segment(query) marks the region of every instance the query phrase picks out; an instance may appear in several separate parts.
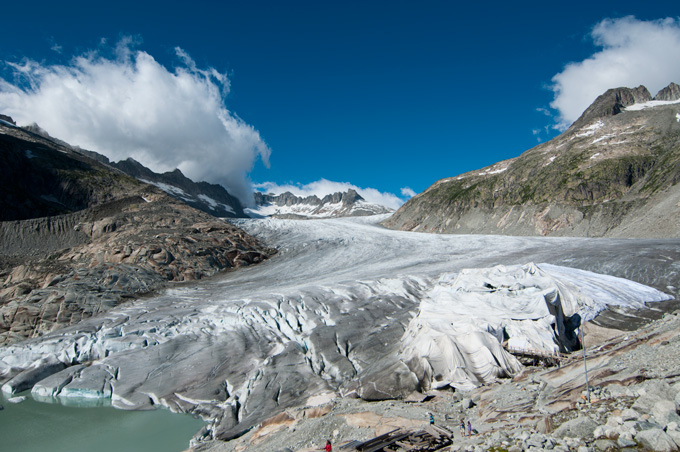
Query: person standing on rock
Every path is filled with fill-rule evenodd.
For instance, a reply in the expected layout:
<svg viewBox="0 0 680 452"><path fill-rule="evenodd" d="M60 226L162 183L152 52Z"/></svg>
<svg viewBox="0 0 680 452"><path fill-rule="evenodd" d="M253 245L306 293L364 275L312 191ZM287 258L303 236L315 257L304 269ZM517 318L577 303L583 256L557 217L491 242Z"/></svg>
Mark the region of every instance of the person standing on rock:
<svg viewBox="0 0 680 452"><path fill-rule="evenodd" d="M468 436L469 438L472 434L472 428L471 423L468 419L467 426L467 430Z"/></svg>
<svg viewBox="0 0 680 452"><path fill-rule="evenodd" d="M429 413L429 421L430 425L434 425L434 415L431 413Z"/></svg>
<svg viewBox="0 0 680 452"><path fill-rule="evenodd" d="M332 446L330 440L327 440L324 449L327 452L331 452L332 450Z"/></svg>
<svg viewBox="0 0 680 452"><path fill-rule="evenodd" d="M466 431L464 419L462 417L461 420L460 426L461 432L461 437L465 437L465 431Z"/></svg>

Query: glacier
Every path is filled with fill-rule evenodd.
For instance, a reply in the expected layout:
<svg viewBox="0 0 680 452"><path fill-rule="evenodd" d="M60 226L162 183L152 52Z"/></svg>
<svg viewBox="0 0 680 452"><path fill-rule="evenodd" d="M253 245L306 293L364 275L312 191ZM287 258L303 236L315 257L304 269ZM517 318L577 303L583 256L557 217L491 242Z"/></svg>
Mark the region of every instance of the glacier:
<svg viewBox="0 0 680 452"><path fill-rule="evenodd" d="M501 347L503 341L513 346L568 351L574 349L574 319L590 320L606 308L624 311L642 308L647 303L669 299L677 284L680 255L680 240L651 240L439 235L387 230L378 224L385 216L319 220L233 220L238 226L280 250L275 257L258 265L223 274L209 281L174 286L152 297L135 300L80 324L0 349L0 382L3 392L11 395L31 388L34 398L110 398L113 405L123 409L150 409L157 406L193 413L211 421L210 436L221 439L234 438L264 419L288 407L306 405L338 395L375 400L406 395L415 390L450 386L462 390L519 371L519 363Z"/></svg>

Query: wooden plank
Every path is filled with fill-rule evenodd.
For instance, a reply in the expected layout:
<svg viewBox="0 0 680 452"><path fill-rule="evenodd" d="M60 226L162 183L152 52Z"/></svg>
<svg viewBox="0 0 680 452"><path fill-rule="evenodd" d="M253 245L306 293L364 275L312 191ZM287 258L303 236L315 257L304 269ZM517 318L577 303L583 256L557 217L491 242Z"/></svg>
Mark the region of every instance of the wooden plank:
<svg viewBox="0 0 680 452"><path fill-rule="evenodd" d="M387 438L392 434L400 430L399 428L393 430L382 435L376 437L358 445L356 447L357 450L363 451L367 448L371 447L372 445L383 441Z"/></svg>
<svg viewBox="0 0 680 452"><path fill-rule="evenodd" d="M356 446L361 444L363 443L357 440L353 440L349 442L338 447L339 450L343 450L348 449L356 450Z"/></svg>
<svg viewBox="0 0 680 452"><path fill-rule="evenodd" d="M433 428L444 436L448 438L452 438L454 433L446 428L435 425L430 426Z"/></svg>
<svg viewBox="0 0 680 452"><path fill-rule="evenodd" d="M393 437L383 441L370 448L362 450L364 452L376 452L398 441L407 437L410 434L408 433L398 434Z"/></svg>
<svg viewBox="0 0 680 452"><path fill-rule="evenodd" d="M426 425L425 431L429 434L435 439L439 439L440 436L442 436L438 431L434 429L432 425L428 425L427 427Z"/></svg>

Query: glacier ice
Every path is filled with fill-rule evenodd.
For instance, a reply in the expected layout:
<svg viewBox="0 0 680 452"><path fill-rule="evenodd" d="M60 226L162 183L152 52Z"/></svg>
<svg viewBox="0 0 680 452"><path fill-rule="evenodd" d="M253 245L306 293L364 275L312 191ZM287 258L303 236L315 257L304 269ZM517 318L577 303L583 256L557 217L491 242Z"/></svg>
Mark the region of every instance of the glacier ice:
<svg viewBox="0 0 680 452"><path fill-rule="evenodd" d="M11 394L31 387L35 397L58 397L62 399L109 398L114 406L126 409L146 409L160 404L176 411L193 412L213 421L212 434L220 438L232 438L278 410L304 403L317 394L336 393L374 399L406 395L415 389L449 385L462 388L517 371L517 362L500 347L504 339L514 346L569 350L571 346L565 321L576 314L587 320L609 306L637 308L669 297L651 287L678 286L672 264L680 259L680 241L669 241L483 236L448 236L392 231L379 226L380 217L305 221L264 219L238 221L239 226L279 249L279 254L266 262L192 285L175 286L157 295L122 305L100 316L38 338L0 348L0 383L4 392Z"/></svg>

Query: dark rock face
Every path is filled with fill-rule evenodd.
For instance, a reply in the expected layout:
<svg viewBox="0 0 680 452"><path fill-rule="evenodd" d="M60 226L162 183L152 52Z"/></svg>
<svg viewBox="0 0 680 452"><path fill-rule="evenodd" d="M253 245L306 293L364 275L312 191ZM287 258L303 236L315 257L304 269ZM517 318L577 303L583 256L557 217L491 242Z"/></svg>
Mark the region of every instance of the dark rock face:
<svg viewBox="0 0 680 452"><path fill-rule="evenodd" d="M134 297L162 288L170 281L189 281L210 276L222 270L259 262L275 252L262 245L239 229L169 197L163 192L43 136L0 123L0 303L0 344L37 336L80 321Z"/></svg>
<svg viewBox="0 0 680 452"><path fill-rule="evenodd" d="M639 102L647 102L651 99L645 87L633 89L621 88L607 91L563 134L516 157L485 168L438 181L425 191L405 204L383 224L391 228L424 232L606 237L680 237L680 232L675 226L680 220L680 103L667 105L650 103L643 108L624 108ZM672 93L675 88L673 83L665 91Z"/></svg>
<svg viewBox="0 0 680 452"><path fill-rule="evenodd" d="M606 117L616 115L622 112L624 108L632 105L636 103L640 103L653 100L647 88L642 85L636 88L628 88L622 87L608 90L597 98L585 111L579 119L574 123L572 127L581 127L595 120Z"/></svg>
<svg viewBox="0 0 680 452"><path fill-rule="evenodd" d="M49 146L57 146L71 158L85 156L88 165L99 163L109 170L113 167L136 179L156 186L171 196L211 215L224 218L246 218L241 202L222 186L205 182L194 182L183 175L179 169L161 174L156 173L130 158L116 163L111 162L108 158L96 152L74 147L63 141L50 136L47 132L34 123L28 126L14 129L13 134L37 143L45 143ZM18 173L25 185L19 188L19 192L27 192L26 188L38 189L51 195L55 192L54 187L44 187L39 184L35 185L36 179L46 176L42 174L47 171L47 177L54 176L55 165L35 164L31 167L31 174L38 169L32 180L24 177L22 172ZM56 211L45 212L46 215L81 209L85 206L79 206L67 206L66 210L60 210L58 205ZM35 151L25 153L29 159L35 157ZM14 124L12 118L5 116L7 124ZM75 173L76 183L81 183ZM88 192L93 191L85 187ZM71 196L64 196L70 200ZM70 165L70 159L66 165ZM118 177L114 176L114 182Z"/></svg>
<svg viewBox="0 0 680 452"><path fill-rule="evenodd" d="M110 171L103 165L51 140L19 128L0 126L0 177L3 181L0 185L0 221L19 220L71 213L93 206L106 203L140 189L142 185L128 176Z"/></svg>

